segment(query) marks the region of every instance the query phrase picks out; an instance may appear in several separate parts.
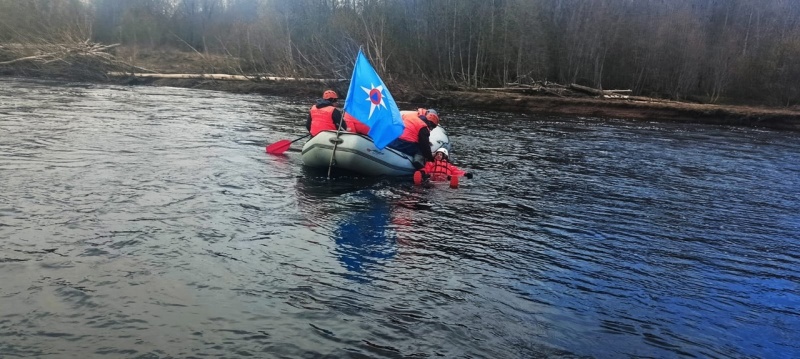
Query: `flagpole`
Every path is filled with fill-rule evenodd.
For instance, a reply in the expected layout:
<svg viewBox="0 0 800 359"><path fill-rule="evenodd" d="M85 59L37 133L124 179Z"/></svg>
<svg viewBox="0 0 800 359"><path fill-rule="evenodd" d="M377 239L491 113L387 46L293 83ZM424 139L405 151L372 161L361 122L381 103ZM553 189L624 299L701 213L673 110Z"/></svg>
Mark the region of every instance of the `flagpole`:
<svg viewBox="0 0 800 359"><path fill-rule="evenodd" d="M345 114L344 105L341 111L342 115L341 119L337 128L336 139L334 142L334 146L329 163L327 178L329 180L331 176L331 172L334 160L335 153L339 142L342 142L339 140L342 123L345 121ZM359 45L359 52L361 52L362 47ZM356 64L354 62L354 67L353 71L354 73ZM348 90L347 96L351 95ZM351 84L353 79L351 78Z"/></svg>

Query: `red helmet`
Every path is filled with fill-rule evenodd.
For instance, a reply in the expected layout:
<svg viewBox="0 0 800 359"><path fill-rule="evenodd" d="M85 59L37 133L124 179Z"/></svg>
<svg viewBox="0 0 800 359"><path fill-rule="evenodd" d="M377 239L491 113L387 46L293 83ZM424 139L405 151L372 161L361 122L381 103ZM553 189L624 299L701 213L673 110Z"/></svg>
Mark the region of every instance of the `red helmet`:
<svg viewBox="0 0 800 359"><path fill-rule="evenodd" d="M426 118L431 122L437 125L438 127L440 119L437 111L433 109L429 109L425 115Z"/></svg>
<svg viewBox="0 0 800 359"><path fill-rule="evenodd" d="M336 92L332 90L327 90L323 92L322 98L325 100L334 100L338 99L338 96Z"/></svg>

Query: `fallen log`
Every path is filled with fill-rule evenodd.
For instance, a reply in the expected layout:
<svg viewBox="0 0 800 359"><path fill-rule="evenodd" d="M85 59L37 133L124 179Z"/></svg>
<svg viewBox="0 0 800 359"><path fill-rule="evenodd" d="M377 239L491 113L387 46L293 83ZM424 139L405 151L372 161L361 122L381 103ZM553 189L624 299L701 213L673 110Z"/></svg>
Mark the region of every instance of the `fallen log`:
<svg viewBox="0 0 800 359"><path fill-rule="evenodd" d="M638 96L625 96L624 99L630 101L646 102L667 103L676 103L676 101L648 97Z"/></svg>
<svg viewBox="0 0 800 359"><path fill-rule="evenodd" d="M607 94L602 96L604 97L602 98L617 99L627 99L631 97L628 95L611 94Z"/></svg>
<svg viewBox="0 0 800 359"><path fill-rule="evenodd" d="M0 62L0 65L11 65L19 62L28 61L48 61L50 60L45 60L49 57L53 57L52 56L51 54L45 54L43 55L39 55L29 56L18 58L12 60Z"/></svg>
<svg viewBox="0 0 800 359"><path fill-rule="evenodd" d="M255 75L242 75L220 74L172 74L150 73L140 73L120 72L116 71L114 72L108 72L107 75L113 77L136 77L162 79L201 79L218 80L241 81L259 81L263 80L272 81L286 81L317 82L326 83L333 82L343 82L347 79L328 79L306 78L282 77Z"/></svg>
<svg viewBox="0 0 800 359"><path fill-rule="evenodd" d="M597 96L603 96L616 95L620 93L630 93L633 91L629 89L602 90L588 87L575 84L570 84L569 88L573 90Z"/></svg>
<svg viewBox="0 0 800 359"><path fill-rule="evenodd" d="M570 84L569 87L570 89L581 92L596 96L602 96L604 95L603 90L596 89L576 84Z"/></svg>
<svg viewBox="0 0 800 359"><path fill-rule="evenodd" d="M503 87L499 88L478 88L478 90L492 91L511 92L528 92L535 91L539 90L539 88L527 87Z"/></svg>

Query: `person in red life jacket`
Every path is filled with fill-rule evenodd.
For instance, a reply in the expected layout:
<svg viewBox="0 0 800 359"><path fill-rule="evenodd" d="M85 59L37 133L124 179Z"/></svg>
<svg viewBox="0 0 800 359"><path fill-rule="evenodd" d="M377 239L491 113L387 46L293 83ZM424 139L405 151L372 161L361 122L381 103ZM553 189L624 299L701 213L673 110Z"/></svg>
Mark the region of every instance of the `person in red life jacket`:
<svg viewBox="0 0 800 359"><path fill-rule="evenodd" d="M320 131L331 130L336 131L341 126L341 131L347 131L347 123L342 121L342 112L335 107L338 101L338 96L336 92L332 90L326 90L323 94L322 99L317 100L316 104L311 107L307 120L306 127L312 137L317 135Z"/></svg>
<svg viewBox="0 0 800 359"><path fill-rule="evenodd" d="M370 127L355 118L348 113L344 113L344 120L347 128L350 132L354 132L358 134L369 135Z"/></svg>
<svg viewBox="0 0 800 359"><path fill-rule="evenodd" d="M434 154L434 160L426 163L424 167L414 173L414 182L416 185L420 185L423 179L429 179L432 181L451 181L451 187L458 187L458 178L463 176L471 179L473 175L460 169L451 163L449 161L449 154L446 148L438 148Z"/></svg>
<svg viewBox="0 0 800 359"><path fill-rule="evenodd" d="M419 169L425 161L433 161L433 155L430 149L430 131L437 127L439 123L439 117L437 112L432 109L425 110L421 108L416 111L400 111L405 128L404 132L396 139L387 146L409 155L415 157L414 166Z"/></svg>

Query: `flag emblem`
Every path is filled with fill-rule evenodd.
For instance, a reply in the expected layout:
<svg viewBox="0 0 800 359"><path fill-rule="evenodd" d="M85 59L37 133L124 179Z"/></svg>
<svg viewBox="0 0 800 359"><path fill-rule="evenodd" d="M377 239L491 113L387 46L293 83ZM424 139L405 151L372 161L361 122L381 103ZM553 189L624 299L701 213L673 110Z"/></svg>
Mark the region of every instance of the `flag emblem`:
<svg viewBox="0 0 800 359"><path fill-rule="evenodd" d="M383 106L383 108L387 108L383 100L383 96L381 92L383 90L383 86L374 87L371 83L371 89L362 86L361 88L368 94L367 100L371 102L369 117L371 118L374 111L376 107Z"/></svg>

